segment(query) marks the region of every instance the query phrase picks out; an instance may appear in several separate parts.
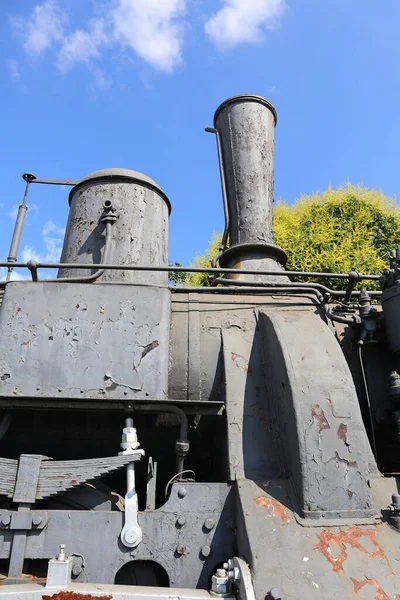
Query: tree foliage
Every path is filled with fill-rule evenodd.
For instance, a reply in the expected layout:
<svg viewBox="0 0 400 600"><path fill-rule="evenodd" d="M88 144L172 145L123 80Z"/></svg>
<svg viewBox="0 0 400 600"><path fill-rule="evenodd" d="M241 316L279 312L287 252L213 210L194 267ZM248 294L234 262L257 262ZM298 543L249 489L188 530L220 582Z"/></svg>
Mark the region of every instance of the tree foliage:
<svg viewBox="0 0 400 600"><path fill-rule="evenodd" d="M379 274L388 264L388 252L400 243L400 210L394 198L387 197L382 191L353 185L348 183L336 189L328 188L325 192L300 196L291 207L283 201L278 201L274 209L274 231L275 243L288 253L287 270L329 272L348 272L353 270L367 274ZM195 266L209 267L213 257L218 254L222 236L215 233L207 250L203 255L197 256L194 262ZM213 276L205 274L189 274L185 281L186 285L196 286L210 285ZM343 281L334 279L323 282L336 289L343 287ZM298 281L306 281L304 277Z"/></svg>
<svg viewBox="0 0 400 600"><path fill-rule="evenodd" d="M381 191L348 184L335 189L329 188L324 192L306 196L302 195L291 207L279 200L274 211L274 229L275 243L283 248L288 254L288 270L294 270L329 272L348 272L353 270L366 274L379 274L388 264L388 252L400 243L400 211L394 199L386 196ZM327 282L333 288L343 287L343 281L333 279Z"/></svg>

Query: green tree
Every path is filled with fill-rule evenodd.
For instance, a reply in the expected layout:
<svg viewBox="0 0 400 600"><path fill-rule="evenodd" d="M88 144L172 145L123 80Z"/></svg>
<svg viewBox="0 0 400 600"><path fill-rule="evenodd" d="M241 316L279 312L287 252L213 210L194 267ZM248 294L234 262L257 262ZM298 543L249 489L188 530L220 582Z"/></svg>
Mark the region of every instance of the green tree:
<svg viewBox="0 0 400 600"><path fill-rule="evenodd" d="M301 196L290 206L282 200L275 204L273 220L275 243L286 251L288 258L287 269L302 271L337 272L348 272L353 270L367 274L379 274L388 264L388 252L400 243L400 209L396 204L395 198L387 197L382 191L353 185L348 183L336 189L329 188L324 192ZM212 258L217 254L222 237L215 233L206 254L197 257L193 263L197 266L210 266ZM209 285L212 278L208 275L196 274L188 277L187 285ZM335 279L329 280L324 279L324 283L335 289L343 287L343 281ZM306 278L296 278L304 282ZM372 288L372 282L367 287Z"/></svg>

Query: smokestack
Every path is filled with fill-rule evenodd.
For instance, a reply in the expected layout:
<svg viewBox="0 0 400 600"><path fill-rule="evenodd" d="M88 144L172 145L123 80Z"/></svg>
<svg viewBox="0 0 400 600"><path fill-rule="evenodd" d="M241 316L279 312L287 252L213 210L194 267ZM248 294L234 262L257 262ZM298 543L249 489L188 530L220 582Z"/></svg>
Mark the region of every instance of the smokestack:
<svg viewBox="0 0 400 600"><path fill-rule="evenodd" d="M230 248L224 251L219 260L221 266L232 268L277 271L283 271L287 258L285 252L274 244L272 225L272 208L274 197L274 130L277 120L276 110L266 99L255 95L239 95L228 99L219 106L214 115L214 127L217 132L221 149L223 168L229 217L229 234ZM276 281L285 282L287 278L270 276L230 275L230 278L261 282Z"/></svg>
<svg viewBox="0 0 400 600"><path fill-rule="evenodd" d="M71 190L69 198L70 210L61 258L61 262L87 264L87 269L60 269L58 278L97 278L95 269L91 268L91 264L106 262L112 264L168 266L168 218L171 207L168 199L160 187L146 175L127 169L113 168L94 172L84 178ZM131 271L118 271L106 270L98 280L102 282L126 282L140 284L168 285L168 273Z"/></svg>

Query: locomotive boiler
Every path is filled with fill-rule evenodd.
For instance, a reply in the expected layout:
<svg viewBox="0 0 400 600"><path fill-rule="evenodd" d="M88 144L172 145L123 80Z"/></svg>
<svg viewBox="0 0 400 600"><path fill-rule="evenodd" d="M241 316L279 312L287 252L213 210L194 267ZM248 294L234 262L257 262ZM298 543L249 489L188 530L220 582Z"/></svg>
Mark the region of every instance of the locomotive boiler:
<svg viewBox="0 0 400 600"><path fill-rule="evenodd" d="M243 95L227 99L216 111L211 132L216 136L225 220L221 251L207 270L215 275L211 287L168 286L168 219L171 208L167 195L154 180L133 170L117 168L97 171L78 181L50 181L25 173L26 191L18 215L1 292L0 331L0 599L91 600L210 600L217 597L242 600L321 599L400 600L400 249L391 252L389 268L381 275L293 272L286 270L286 252L274 244L272 225L275 108L261 96ZM16 262L30 184L71 184L69 216L59 265ZM32 280L12 281L10 275L14 267L26 267ZM343 290L330 290L323 280L335 277L343 281ZM41 272L58 267L55 279L42 279ZM381 291L367 289L371 282L380 279Z"/></svg>

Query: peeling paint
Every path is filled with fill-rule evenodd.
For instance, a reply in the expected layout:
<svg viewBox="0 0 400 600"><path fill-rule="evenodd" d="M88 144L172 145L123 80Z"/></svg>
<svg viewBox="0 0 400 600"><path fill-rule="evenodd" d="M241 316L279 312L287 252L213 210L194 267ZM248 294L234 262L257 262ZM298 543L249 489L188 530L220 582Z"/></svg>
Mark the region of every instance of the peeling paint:
<svg viewBox="0 0 400 600"><path fill-rule="evenodd" d="M231 351L231 356L233 361L237 364L238 367L243 369L245 372L249 372L249 368L248 363L244 357L236 353L232 352Z"/></svg>
<svg viewBox="0 0 400 600"><path fill-rule="evenodd" d="M278 501L264 496L261 496L255 499L255 501L260 507L268 509L271 507L272 511L267 514L265 518L269 518L273 516L279 518L283 523L287 523L290 521L288 513L286 507Z"/></svg>
<svg viewBox="0 0 400 600"><path fill-rule="evenodd" d="M314 406L313 404L311 411L311 415L317 422L319 431L321 431L325 429L330 429L330 426L320 405L316 404Z"/></svg>
<svg viewBox="0 0 400 600"><path fill-rule="evenodd" d="M353 583L355 593L358 593L365 585L369 585L375 588L376 592L373 600L390 600L389 596L385 593L379 583L374 579L357 580L351 577L350 579Z"/></svg>
<svg viewBox="0 0 400 600"><path fill-rule="evenodd" d="M340 531L335 534L328 529L319 534L319 543L314 545L314 549L318 551L326 557L333 567L333 571L338 572L343 570L343 564L348 557L346 547L348 545L356 549L373 558L386 559L385 553L377 540L377 531L372 529L361 529L356 526L345 531ZM367 538L375 548L374 552L369 552L360 541L363 537ZM336 544L340 549L340 554L336 557L332 556L331 544Z"/></svg>
<svg viewBox="0 0 400 600"><path fill-rule="evenodd" d="M159 344L158 340L155 340L150 343L146 345L143 349L141 356L142 359L150 352L159 346Z"/></svg>

